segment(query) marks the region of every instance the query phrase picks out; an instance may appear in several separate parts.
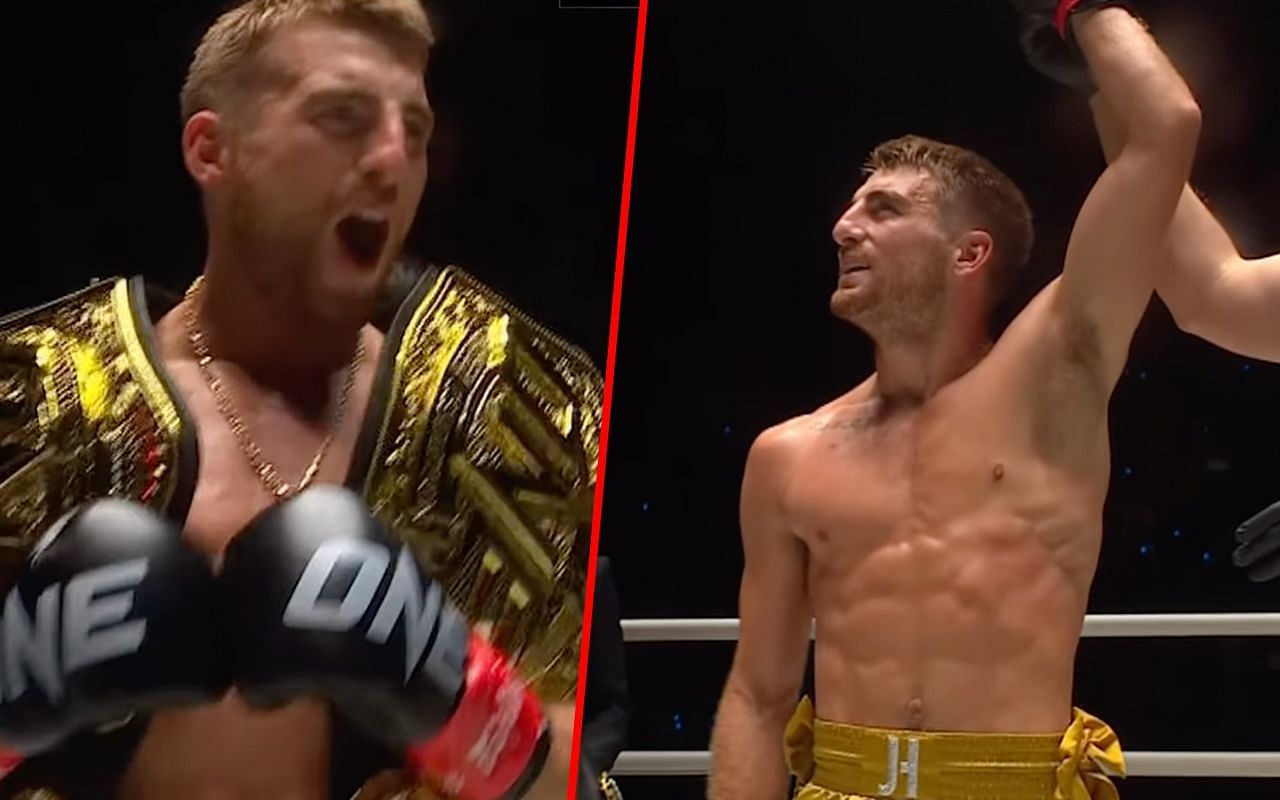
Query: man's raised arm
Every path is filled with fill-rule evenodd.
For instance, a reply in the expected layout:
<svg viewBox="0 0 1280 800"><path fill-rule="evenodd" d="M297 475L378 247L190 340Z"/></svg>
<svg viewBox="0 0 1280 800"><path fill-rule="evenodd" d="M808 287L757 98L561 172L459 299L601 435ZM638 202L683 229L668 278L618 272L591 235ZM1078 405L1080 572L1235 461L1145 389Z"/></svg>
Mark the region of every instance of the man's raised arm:
<svg viewBox="0 0 1280 800"><path fill-rule="evenodd" d="M1009 0L1023 16L1023 43L1034 66L1060 79L1061 63L1075 57L1061 37L1064 33L1074 40L1101 95L1118 111L1129 136L1087 197L1076 221L1067 250L1063 274L1052 302L1065 339L1082 358L1091 358L1108 392L1121 374L1133 333L1150 299L1163 258L1163 243L1191 166L1199 130L1200 112L1190 91L1138 19L1124 9L1097 2L1064 0Z"/></svg>
<svg viewBox="0 0 1280 800"><path fill-rule="evenodd" d="M1280 362L1280 254L1253 260L1243 259L1223 228L1185 182L1177 187L1177 207L1160 247L1148 251L1161 260L1155 267L1155 287L1171 310L1180 327L1241 354ZM1150 91L1160 92L1149 99L1183 97L1186 89L1149 36L1130 33L1136 47L1108 47L1104 37L1093 35L1091 18L1082 15L1076 28L1090 60L1086 71L1059 39L1028 37L1024 26L1024 48L1032 65L1045 74L1090 95L1095 121L1106 158L1113 166L1134 149L1134 135L1147 130L1129 103ZM1280 578L1280 503L1275 503L1239 526L1233 561L1258 582ZM1163 193L1168 189L1166 173L1158 190ZM1123 16L1122 11L1111 11L1102 13Z"/></svg>

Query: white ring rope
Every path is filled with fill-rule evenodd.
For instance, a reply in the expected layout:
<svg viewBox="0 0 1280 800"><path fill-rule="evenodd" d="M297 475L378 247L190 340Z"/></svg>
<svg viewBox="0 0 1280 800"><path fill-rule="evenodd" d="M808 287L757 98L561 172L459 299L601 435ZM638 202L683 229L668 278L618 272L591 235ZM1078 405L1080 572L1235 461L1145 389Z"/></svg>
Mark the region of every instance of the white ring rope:
<svg viewBox="0 0 1280 800"><path fill-rule="evenodd" d="M1222 614L1115 614L1086 616L1081 636L1096 638L1142 637L1257 637L1280 636L1280 613L1226 613ZM1280 753L1262 752L1137 752L1125 753L1130 777L1186 777L1265 778L1280 777ZM734 618L705 619L636 619L621 621L626 642L670 642L737 641L740 620ZM708 774L711 755L705 751L628 751L620 755L612 774L622 776L699 776Z"/></svg>
<svg viewBox="0 0 1280 800"><path fill-rule="evenodd" d="M1144 752L1125 752L1128 777L1175 777L1268 778L1280 777L1280 753L1260 752L1255 753L1231 752ZM611 773L617 776L701 776L709 773L710 755L707 751L629 751L621 754Z"/></svg>
<svg viewBox="0 0 1280 800"><path fill-rule="evenodd" d="M1218 614L1111 614L1089 615L1085 617L1082 635L1089 638L1154 637L1257 637L1280 636L1280 613L1222 613ZM708 618L704 619L635 619L622 621L624 637L627 642L668 642L737 641L739 622L737 618Z"/></svg>

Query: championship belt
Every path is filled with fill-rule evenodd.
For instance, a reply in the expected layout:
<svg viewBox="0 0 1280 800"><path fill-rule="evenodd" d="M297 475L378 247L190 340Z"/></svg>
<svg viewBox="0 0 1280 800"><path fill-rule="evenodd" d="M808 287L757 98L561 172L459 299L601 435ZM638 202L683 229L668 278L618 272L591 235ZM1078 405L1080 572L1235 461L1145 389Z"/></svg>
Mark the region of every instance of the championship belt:
<svg viewBox="0 0 1280 800"><path fill-rule="evenodd" d="M374 388L381 408L371 406L348 484L362 493L379 519L407 543L474 626L511 657L539 696L546 702L572 702L576 688L602 407L602 378L584 354L516 309L500 296L454 267L422 282L402 308L386 341L397 349Z"/></svg>
<svg viewBox="0 0 1280 800"><path fill-rule="evenodd" d="M110 495L127 497L182 517L189 506L195 462L193 437L172 392L154 367L149 348L150 322L136 312L146 308L141 280L101 282L61 300L0 319L0 587L8 587L37 539L55 520L89 498Z"/></svg>
<svg viewBox="0 0 1280 800"><path fill-rule="evenodd" d="M623 796L620 789L614 779L607 773L602 773L600 779L600 786L604 800L623 800Z"/></svg>

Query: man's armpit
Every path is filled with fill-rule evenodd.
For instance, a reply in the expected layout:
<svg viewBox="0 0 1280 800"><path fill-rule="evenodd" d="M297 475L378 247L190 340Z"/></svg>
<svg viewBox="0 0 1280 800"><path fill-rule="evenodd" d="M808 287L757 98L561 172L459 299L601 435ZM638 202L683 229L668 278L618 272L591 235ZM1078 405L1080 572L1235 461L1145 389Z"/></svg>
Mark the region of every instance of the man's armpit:
<svg viewBox="0 0 1280 800"><path fill-rule="evenodd" d="M1058 460L1092 444L1092 436L1105 421L1111 387L1106 376L1105 360L1099 327L1087 314L1073 314L1067 319L1059 320L1049 345L1048 356L1040 368L1040 383L1037 387L1033 429L1034 442L1044 455Z"/></svg>

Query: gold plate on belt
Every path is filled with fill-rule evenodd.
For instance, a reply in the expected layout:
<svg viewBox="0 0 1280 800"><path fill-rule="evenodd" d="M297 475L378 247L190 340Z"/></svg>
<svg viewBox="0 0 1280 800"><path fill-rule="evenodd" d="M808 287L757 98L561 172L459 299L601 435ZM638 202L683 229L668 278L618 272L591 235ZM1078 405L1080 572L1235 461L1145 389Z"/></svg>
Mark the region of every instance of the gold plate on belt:
<svg viewBox="0 0 1280 800"><path fill-rule="evenodd" d="M614 779L606 773L602 773L600 777L600 787L604 800L623 800L623 796L621 792L620 788Z"/></svg>
<svg viewBox="0 0 1280 800"><path fill-rule="evenodd" d="M59 516L90 498L108 495L129 497L165 509L177 487L183 426L181 416L145 350L132 294L142 286L120 279L97 284L74 295L0 320L0 586L7 585L37 539Z"/></svg>
<svg viewBox="0 0 1280 800"><path fill-rule="evenodd" d="M396 351L386 404L362 488L375 514L409 544L475 626L489 630L492 641L516 660L522 673L545 701L571 700L576 688L602 401L602 379L585 354L528 318L498 295L458 269L445 270L408 314L398 339L387 341Z"/></svg>

